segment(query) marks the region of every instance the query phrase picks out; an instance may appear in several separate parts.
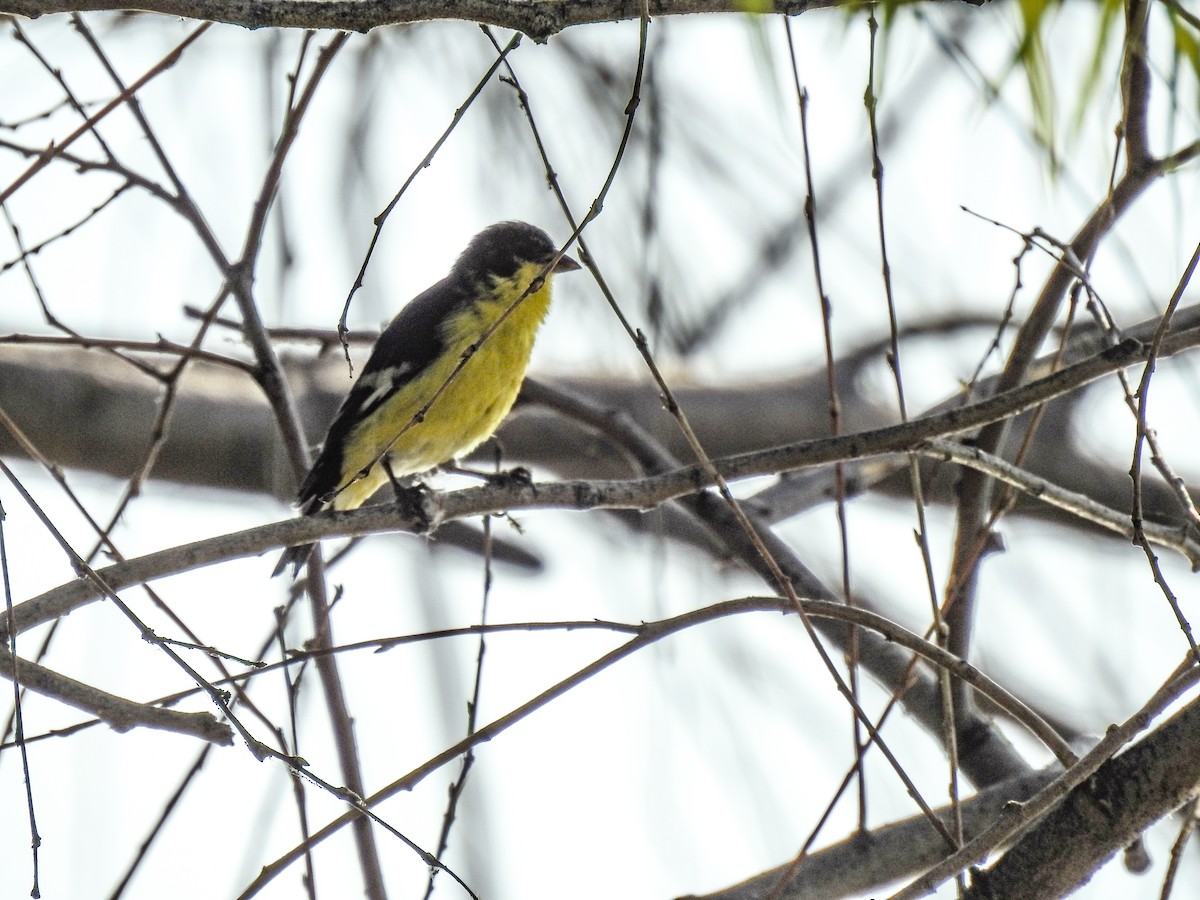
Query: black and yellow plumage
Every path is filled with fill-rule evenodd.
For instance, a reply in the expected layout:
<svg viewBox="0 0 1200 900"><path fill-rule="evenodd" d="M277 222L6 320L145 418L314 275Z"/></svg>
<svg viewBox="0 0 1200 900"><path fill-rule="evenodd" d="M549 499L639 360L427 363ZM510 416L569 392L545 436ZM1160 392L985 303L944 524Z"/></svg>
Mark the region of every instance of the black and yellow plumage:
<svg viewBox="0 0 1200 900"><path fill-rule="evenodd" d="M548 269L558 251L546 232L524 222L499 222L473 238L446 277L407 304L381 334L361 374L338 410L318 457L299 490L297 502L305 515L329 509L348 510L362 506L389 478L383 460L396 478L423 472L468 453L493 434L514 403L528 365L536 333L550 306L552 274L580 268L577 262L565 255ZM273 573L277 575L291 565L297 572L313 548L309 545L288 548ZM482 344L481 337L516 303L516 307ZM478 345L455 375L462 358ZM540 276L543 280L534 290L529 288Z"/></svg>

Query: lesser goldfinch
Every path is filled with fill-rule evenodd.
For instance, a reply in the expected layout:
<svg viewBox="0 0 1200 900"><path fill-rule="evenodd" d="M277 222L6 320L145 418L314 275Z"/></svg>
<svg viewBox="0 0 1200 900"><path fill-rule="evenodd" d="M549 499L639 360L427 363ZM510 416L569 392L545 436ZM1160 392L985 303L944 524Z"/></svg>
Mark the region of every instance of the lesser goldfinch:
<svg viewBox="0 0 1200 900"><path fill-rule="evenodd" d="M579 269L579 263L564 254L551 266L558 248L544 231L524 222L496 223L474 237L446 277L408 303L382 332L360 376L339 408L317 459L298 492L297 503L304 515L330 509L357 509L390 479L421 473L470 452L493 434L513 405L526 372L537 330L550 308L552 274ZM296 574L311 552L313 544L288 548L272 574L277 575L292 565ZM481 337L515 304L515 308L481 344Z"/></svg>

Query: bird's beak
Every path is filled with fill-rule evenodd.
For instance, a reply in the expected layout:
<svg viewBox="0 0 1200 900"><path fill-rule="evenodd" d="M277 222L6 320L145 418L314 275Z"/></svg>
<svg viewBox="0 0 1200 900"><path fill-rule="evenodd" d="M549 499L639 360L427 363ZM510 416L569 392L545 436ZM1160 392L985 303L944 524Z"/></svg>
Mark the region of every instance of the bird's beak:
<svg viewBox="0 0 1200 900"><path fill-rule="evenodd" d="M559 273L577 270L581 268L581 265L571 257L567 255L563 255L550 271L553 273Z"/></svg>

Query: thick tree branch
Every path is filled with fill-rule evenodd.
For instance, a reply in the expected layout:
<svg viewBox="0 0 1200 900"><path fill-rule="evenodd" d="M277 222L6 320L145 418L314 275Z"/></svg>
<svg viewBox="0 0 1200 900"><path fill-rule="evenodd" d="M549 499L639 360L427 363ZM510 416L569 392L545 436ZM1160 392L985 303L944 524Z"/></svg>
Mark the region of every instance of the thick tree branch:
<svg viewBox="0 0 1200 900"><path fill-rule="evenodd" d="M1196 686L1200 673L1188 660L1126 722L1110 726L1101 740L1063 774L1021 806L1012 807L995 824L896 894L890 900L916 900L982 860L999 848L1029 834L1038 833L1052 810L1058 811L1048 818L1074 814L1070 808L1078 799L1080 789L1087 794L1102 771L1113 774L1113 756L1147 728L1158 715ZM1151 767L1150 780L1162 780L1165 789L1158 793L1157 816L1145 819L1146 809L1138 803L1121 810L1142 817L1129 831L1129 824L1113 818L1097 828L1122 847L1158 816L1183 803L1175 776L1173 759L1160 757L1157 765ZM1010 897L1037 898L1059 897L1088 878L1103 857L1090 856L1086 873L1079 879L1080 869L1072 865L1063 865L1062 881L1052 867L1064 861L1063 851L1070 852L1068 846L1056 844L1049 852L1056 862L1042 870L1042 881L1026 872L1026 879ZM1177 750L1183 732L1183 751L1179 774L1190 789L1195 789L1197 757L1194 751L1199 702L1193 699L1188 706L1143 744L1156 745L1155 737L1165 734L1169 747ZM1116 778L1107 782L1105 793L1118 796L1124 789L1126 773L1118 770ZM1049 893L1022 893L1020 889L1033 885L1050 887ZM975 900L990 898L986 885L975 893ZM1053 883L1063 887L1054 891Z"/></svg>
<svg viewBox="0 0 1200 900"><path fill-rule="evenodd" d="M845 840L809 855L798 864L789 863L751 878L737 885L705 895L679 898L685 900L822 900L869 892L883 885L915 874L944 856L944 844L923 816L915 816L866 832L856 833ZM959 804L964 833L968 839L980 833L1002 815L1007 803L1023 801L1051 782L1060 769L1056 767L998 783ZM952 821L950 807L944 807L936 811L949 825Z"/></svg>
<svg viewBox="0 0 1200 900"><path fill-rule="evenodd" d="M1195 796L1200 778L1200 755L1195 751L1200 739L1200 700L1194 698L1186 707L1147 737L1101 766L1095 775L1081 783L986 872L976 874L975 884L966 897L976 900L1054 900L1085 884L1105 861L1128 845L1145 829Z"/></svg>
<svg viewBox="0 0 1200 900"><path fill-rule="evenodd" d="M519 31L536 40L543 40L569 26L636 19L641 16L643 5L619 0L590 0L586 3L572 3L561 0L357 0L137 0L132 4L118 0L0 0L0 12L35 18L50 13L136 9L165 15L220 22L253 28L280 27L364 32L385 25L452 19L484 23ZM731 12L744 13L748 7L740 0L649 0L650 16ZM853 5L840 0L782 0L774 5L773 11L792 15L814 9L825 9Z"/></svg>

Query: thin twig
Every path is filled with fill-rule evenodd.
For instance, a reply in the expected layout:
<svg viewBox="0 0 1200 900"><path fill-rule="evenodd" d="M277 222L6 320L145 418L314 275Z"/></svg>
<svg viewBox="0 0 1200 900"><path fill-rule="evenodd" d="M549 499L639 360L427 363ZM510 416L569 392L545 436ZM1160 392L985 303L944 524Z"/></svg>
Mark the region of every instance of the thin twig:
<svg viewBox="0 0 1200 900"><path fill-rule="evenodd" d="M40 898L39 872L39 853L41 839L37 826L32 780L25 733L21 685L21 673L23 666L18 665L17 646L17 634L9 634L7 643L8 669L12 682L14 706L14 739L20 751L25 788L26 809L30 830L32 865L32 880L31 897ZM13 603L5 534L5 523L7 515L0 501L0 579L2 579L5 609L11 615Z"/></svg>
<svg viewBox="0 0 1200 900"><path fill-rule="evenodd" d="M1133 500L1131 517L1136 543L1143 549L1155 581L1165 596L1194 656L1200 663L1200 651L1190 625L1179 604L1178 599L1168 584L1159 564L1156 554L1152 551L1145 528L1142 497L1142 455L1148 432L1147 415L1151 381L1161 347L1170 327L1172 317L1200 261L1200 244L1198 244L1180 279L1151 341L1148 355L1138 387L1137 428L1130 470L1133 489Z"/></svg>
<svg viewBox="0 0 1200 900"><path fill-rule="evenodd" d="M1159 900L1169 900L1173 892L1176 877L1183 857L1183 853L1197 824L1197 798L1193 797L1179 812L1180 826L1178 835L1172 846L1168 867L1164 877Z"/></svg>
<svg viewBox="0 0 1200 900"><path fill-rule="evenodd" d="M1019 490L1031 497L1126 538L1132 543L1140 543L1139 536L1128 514L1105 506L1084 495L1063 488L1005 460L974 447L938 438L914 451L928 457L958 464L982 472ZM1188 561L1194 571L1200 571L1200 532L1185 526L1177 527L1142 521L1140 537L1153 544L1175 550Z"/></svg>
<svg viewBox="0 0 1200 900"><path fill-rule="evenodd" d="M814 184L808 122L809 94L801 83L790 18L782 17L789 53L789 64L798 110L806 194L804 210L822 327L827 402L831 436L841 434L841 404L839 395L832 332L833 305L825 286L821 262L816 193ZM842 598L852 606L855 602L850 579L850 550L846 511L847 490L844 467L839 463L834 466L834 492L836 520L838 524ZM857 778L858 826L861 831L866 828L868 817L866 772L863 760L866 746L859 717L851 711L851 738ZM851 627L845 656L850 692L857 704L860 700L857 630ZM815 839L815 832L809 835L806 845Z"/></svg>
<svg viewBox="0 0 1200 900"><path fill-rule="evenodd" d="M467 703L466 735L468 739L476 733L478 726L478 712L482 687L483 667L486 649L488 606L493 576L491 555L492 517L486 515L483 519L485 547L483 571L483 588L480 606L477 652L471 699ZM466 784L475 759L474 747L470 746L463 754L458 774L452 781L448 789L447 805L444 814L436 852L438 858L443 857L448 848L450 833L456 818L458 807L465 790ZM430 900L433 894L437 870L431 870L428 877L424 898Z"/></svg>
<svg viewBox="0 0 1200 900"><path fill-rule="evenodd" d="M6 201L38 172L81 136L93 130L96 124L138 92L143 86L176 64L186 49L214 24L210 21L201 24L154 66L60 142L52 144L40 153L37 159L15 180L0 192L0 205Z"/></svg>
<svg viewBox="0 0 1200 900"><path fill-rule="evenodd" d="M387 205L374 219L375 228L356 278L347 295L337 327L348 367L353 374L353 365L349 354L347 317L354 294L363 286L366 273L386 220L420 172L431 165L435 156L465 116L467 112L501 65L506 63L507 57L521 44L521 35L515 33L503 49L496 47L498 54L464 101L455 111L449 123L423 158L410 173Z"/></svg>

